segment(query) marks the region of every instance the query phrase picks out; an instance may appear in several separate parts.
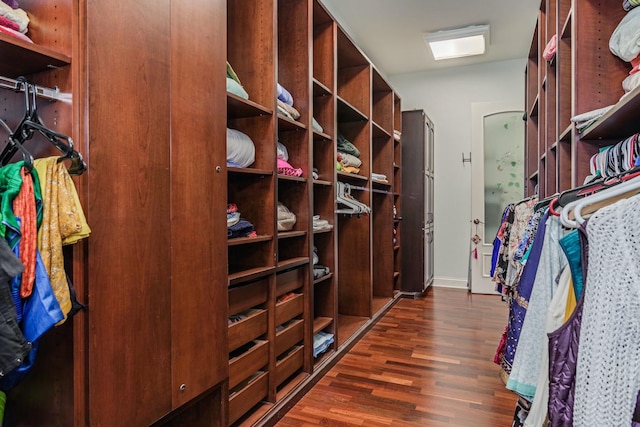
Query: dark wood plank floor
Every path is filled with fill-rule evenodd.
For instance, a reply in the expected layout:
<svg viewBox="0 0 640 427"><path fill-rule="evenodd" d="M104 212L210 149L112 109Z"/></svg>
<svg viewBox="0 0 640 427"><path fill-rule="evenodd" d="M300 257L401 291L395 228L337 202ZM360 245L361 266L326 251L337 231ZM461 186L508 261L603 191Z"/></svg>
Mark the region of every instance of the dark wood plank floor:
<svg viewBox="0 0 640 427"><path fill-rule="evenodd" d="M506 427L511 425L516 399L514 394L506 390L498 375L498 366L493 363L493 357L507 318L507 306L496 296L472 295L462 290L435 288L423 299L401 299L285 416L276 427L325 426L425 426Z"/></svg>

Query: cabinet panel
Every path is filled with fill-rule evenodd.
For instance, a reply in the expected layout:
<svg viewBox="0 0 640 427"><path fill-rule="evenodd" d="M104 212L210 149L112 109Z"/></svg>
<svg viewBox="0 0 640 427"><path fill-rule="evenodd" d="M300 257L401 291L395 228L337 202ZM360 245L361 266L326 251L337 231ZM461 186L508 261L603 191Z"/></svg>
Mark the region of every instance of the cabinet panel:
<svg viewBox="0 0 640 427"><path fill-rule="evenodd" d="M88 71L88 120L91 171L87 176L90 192L87 215L92 231L88 244L89 260L87 270L89 313L89 400L91 425L148 425L171 410L171 240L170 171L170 92L164 89L170 80L170 1L145 0L133 3L120 0L93 0L86 4L86 34Z"/></svg>
<svg viewBox="0 0 640 427"><path fill-rule="evenodd" d="M415 110L402 112L402 197L403 201L402 218L403 235L401 240L402 262L402 290L409 292L420 292L424 291L425 275L425 209L428 202L426 198L428 190L425 177L426 161L425 149L428 149L428 137L427 118L422 110Z"/></svg>
<svg viewBox="0 0 640 427"><path fill-rule="evenodd" d="M173 406L177 407L223 381L227 375L227 357L218 350L227 346L227 324L225 316L227 292L226 269L227 262L225 214L218 201L226 199L226 156L224 144L210 144L225 139L226 111L225 82L222 73L212 73L206 79L202 78L203 70L219 70L226 59L225 49L212 49L211 40L221 40L226 34L226 0L197 0L186 2L171 2L172 57L171 62L171 171L172 189L171 194L172 216L171 220L172 274L172 386Z"/></svg>

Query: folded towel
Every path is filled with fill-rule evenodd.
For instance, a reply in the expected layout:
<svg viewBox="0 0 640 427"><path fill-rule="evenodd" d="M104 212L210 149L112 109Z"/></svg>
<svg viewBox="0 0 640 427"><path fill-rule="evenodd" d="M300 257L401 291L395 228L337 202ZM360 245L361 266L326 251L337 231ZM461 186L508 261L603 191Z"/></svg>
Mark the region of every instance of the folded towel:
<svg viewBox="0 0 640 427"><path fill-rule="evenodd" d="M227 164L237 165L240 167L247 167L254 163L255 159L255 145L249 136L237 130L227 128L227 136L226 140L227 150Z"/></svg>
<svg viewBox="0 0 640 427"><path fill-rule="evenodd" d="M547 62L551 62L551 61L555 56L557 45L557 36L558 35L554 34L551 39L546 46L543 52L543 57Z"/></svg>
<svg viewBox="0 0 640 427"><path fill-rule="evenodd" d="M241 98L245 99L249 99L249 95L248 94L242 86L235 80L227 76L226 81L226 88L227 92L229 92L238 96Z"/></svg>
<svg viewBox="0 0 640 427"><path fill-rule="evenodd" d="M341 162L343 166L343 167L350 166L356 167L358 168L362 165L362 161L357 157L348 153L340 152L341 158Z"/></svg>
<svg viewBox="0 0 640 427"><path fill-rule="evenodd" d="M352 143L345 138L342 134L338 133L337 141L337 145L338 151L347 153L352 155L356 157L360 157L360 153L357 147Z"/></svg>
<svg viewBox="0 0 640 427"><path fill-rule="evenodd" d="M610 49L613 54L628 62L637 57L640 52L640 8L634 8L625 15L611 35L609 42Z"/></svg>
<svg viewBox="0 0 640 427"><path fill-rule="evenodd" d="M315 118L312 118L312 126L315 131L319 132L323 132L323 128L322 127L317 121Z"/></svg>
<svg viewBox="0 0 640 427"><path fill-rule="evenodd" d="M279 99L277 101L278 112L280 113L284 112L284 115L289 118L293 120L298 120L300 117L300 113L293 107L285 103Z"/></svg>
<svg viewBox="0 0 640 427"><path fill-rule="evenodd" d="M277 86L277 99L281 100L281 101L290 106L293 106L294 102L293 98L289 91L282 86L278 83Z"/></svg>
<svg viewBox="0 0 640 427"><path fill-rule="evenodd" d="M25 11L19 8L15 9L10 6L4 2L0 2L0 16L8 19L12 21L18 25L18 31L24 35L28 30L28 26L30 21Z"/></svg>
<svg viewBox="0 0 640 427"><path fill-rule="evenodd" d="M623 6L624 10L629 11L634 8L640 5L640 0L623 0Z"/></svg>
<svg viewBox="0 0 640 427"><path fill-rule="evenodd" d="M303 170L299 168L295 168L287 162L281 159L277 159L278 174L290 176L299 177L303 175Z"/></svg>
<svg viewBox="0 0 640 427"><path fill-rule="evenodd" d="M19 25L13 21L3 16L0 16L0 25L11 29L15 31L19 31Z"/></svg>
<svg viewBox="0 0 640 427"><path fill-rule="evenodd" d="M33 41L27 36L17 31L10 28L6 27L0 25L0 33L3 33L8 35L22 40L29 43L33 43Z"/></svg>

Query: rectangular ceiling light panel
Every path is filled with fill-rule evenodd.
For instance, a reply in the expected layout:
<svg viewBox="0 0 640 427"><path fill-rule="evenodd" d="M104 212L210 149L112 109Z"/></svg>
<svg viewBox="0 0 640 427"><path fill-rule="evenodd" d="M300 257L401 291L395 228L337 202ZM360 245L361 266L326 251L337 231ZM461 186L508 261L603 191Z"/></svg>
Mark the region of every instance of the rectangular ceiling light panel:
<svg viewBox="0 0 640 427"><path fill-rule="evenodd" d="M484 54L489 32L489 25L477 25L451 30L446 30L423 34L424 40L429 45L435 60L439 60L456 58Z"/></svg>

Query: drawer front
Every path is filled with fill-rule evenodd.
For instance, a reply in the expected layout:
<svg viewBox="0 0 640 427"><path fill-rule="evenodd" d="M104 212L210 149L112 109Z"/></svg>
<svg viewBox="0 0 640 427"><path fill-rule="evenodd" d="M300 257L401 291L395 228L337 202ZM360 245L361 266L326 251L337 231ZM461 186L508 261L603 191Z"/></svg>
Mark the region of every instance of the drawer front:
<svg viewBox="0 0 640 427"><path fill-rule="evenodd" d="M264 279L247 285L231 288L229 290L229 315L233 315L257 306L266 302L268 298L268 280Z"/></svg>
<svg viewBox="0 0 640 427"><path fill-rule="evenodd" d="M297 269L278 274L276 277L276 295L279 296L289 292L292 292L300 288L304 285L304 280L305 268L299 268Z"/></svg>
<svg viewBox="0 0 640 427"><path fill-rule="evenodd" d="M278 386L284 382L288 378L303 366L303 346L298 346L289 354L283 359L277 362L276 369L276 385Z"/></svg>
<svg viewBox="0 0 640 427"><path fill-rule="evenodd" d="M268 390L268 376L266 372L261 372L256 378L245 387L231 396L229 400L229 420L230 424L236 421L256 404L265 398L266 398Z"/></svg>
<svg viewBox="0 0 640 427"><path fill-rule="evenodd" d="M234 358L229 361L229 388L231 389L257 371L268 365L269 355L269 345L268 341L260 340L254 346L246 352Z"/></svg>
<svg viewBox="0 0 640 427"><path fill-rule="evenodd" d="M304 296L300 294L284 302L276 304L276 325L280 325L288 321L301 314L302 314L303 310Z"/></svg>
<svg viewBox="0 0 640 427"><path fill-rule="evenodd" d="M276 338L276 356L278 356L303 340L304 336L304 320L297 320L294 324L283 330L277 333Z"/></svg>
<svg viewBox="0 0 640 427"><path fill-rule="evenodd" d="M247 318L228 326L229 343L229 347L228 351L230 352L247 343L267 333L267 310L261 310L261 311Z"/></svg>

